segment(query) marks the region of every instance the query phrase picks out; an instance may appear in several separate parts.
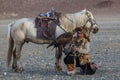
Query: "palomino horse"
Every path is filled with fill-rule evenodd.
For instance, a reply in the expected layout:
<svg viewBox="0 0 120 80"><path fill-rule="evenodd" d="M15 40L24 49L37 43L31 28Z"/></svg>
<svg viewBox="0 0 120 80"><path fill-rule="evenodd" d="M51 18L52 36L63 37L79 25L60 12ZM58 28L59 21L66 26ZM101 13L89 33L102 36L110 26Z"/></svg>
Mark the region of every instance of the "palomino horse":
<svg viewBox="0 0 120 80"><path fill-rule="evenodd" d="M9 66L11 61L12 55L13 57L13 62L12 67L14 71L22 71L23 69L23 68L20 61L22 46L23 46L25 42L31 42L39 44L49 44L53 41L52 40L46 39L42 39L37 37L37 27L36 29L34 20L27 18L22 18L24 19L17 20L9 24L8 39L9 37L9 45L8 49L7 58L6 66ZM54 34L56 38L60 35L66 31L72 31L74 28L84 26L82 25L86 25L87 28L91 30L93 30L94 33L97 28L97 25L91 12L86 10L82 10L82 11L72 14L61 14L61 17L60 15L58 19L60 24L61 25L56 25L56 30L55 34ZM59 53L60 49L58 49L60 48L56 49L56 55L55 53L56 60L56 64L55 66L57 70L62 70L61 65L61 54L63 53Z"/></svg>

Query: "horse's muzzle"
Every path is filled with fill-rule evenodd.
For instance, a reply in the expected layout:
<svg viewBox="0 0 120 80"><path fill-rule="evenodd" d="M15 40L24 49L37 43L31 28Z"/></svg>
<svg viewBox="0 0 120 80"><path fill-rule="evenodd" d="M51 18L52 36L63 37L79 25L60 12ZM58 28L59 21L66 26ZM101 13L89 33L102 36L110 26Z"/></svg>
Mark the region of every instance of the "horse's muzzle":
<svg viewBox="0 0 120 80"><path fill-rule="evenodd" d="M92 32L95 34L96 33L100 30L99 29L98 27L95 27Z"/></svg>

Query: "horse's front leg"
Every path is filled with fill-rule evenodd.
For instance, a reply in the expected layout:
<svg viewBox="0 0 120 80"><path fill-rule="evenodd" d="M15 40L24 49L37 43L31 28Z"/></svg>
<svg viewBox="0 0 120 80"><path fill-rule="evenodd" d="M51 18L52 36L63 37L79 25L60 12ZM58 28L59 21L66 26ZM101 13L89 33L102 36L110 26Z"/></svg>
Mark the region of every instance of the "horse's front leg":
<svg viewBox="0 0 120 80"><path fill-rule="evenodd" d="M61 61L62 53L62 47L56 47L56 51L55 56L56 60L55 65L55 69L58 71L62 71Z"/></svg>
<svg viewBox="0 0 120 80"><path fill-rule="evenodd" d="M21 51L22 47L23 44L19 44L21 45L17 45L16 44L15 49L13 53L13 61L12 68L14 72L22 72L24 70L22 64L20 60L21 55Z"/></svg>

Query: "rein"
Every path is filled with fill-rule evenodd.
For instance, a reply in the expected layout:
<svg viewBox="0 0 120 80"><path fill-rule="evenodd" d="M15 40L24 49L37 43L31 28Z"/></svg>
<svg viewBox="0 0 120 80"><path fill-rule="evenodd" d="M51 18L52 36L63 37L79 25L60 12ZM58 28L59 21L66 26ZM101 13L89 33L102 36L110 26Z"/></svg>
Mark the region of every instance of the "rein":
<svg viewBox="0 0 120 80"><path fill-rule="evenodd" d="M60 27L64 32L68 32L66 31L65 30L63 27L61 27L59 19L61 17L61 13L59 13L55 12L54 15L55 19L54 22L57 26L58 24L59 29Z"/></svg>
<svg viewBox="0 0 120 80"><path fill-rule="evenodd" d="M60 23L59 22L55 20L54 23L60 27L58 28L61 28L64 32L68 32L66 31L65 30L65 29L61 27Z"/></svg>
<svg viewBox="0 0 120 80"><path fill-rule="evenodd" d="M89 17L87 18L89 18L83 26L84 28L85 26L89 21L91 24L91 25L89 29L89 33L90 33L93 27L94 24L95 26L96 22L97 21L93 20L95 22L93 23L91 18Z"/></svg>

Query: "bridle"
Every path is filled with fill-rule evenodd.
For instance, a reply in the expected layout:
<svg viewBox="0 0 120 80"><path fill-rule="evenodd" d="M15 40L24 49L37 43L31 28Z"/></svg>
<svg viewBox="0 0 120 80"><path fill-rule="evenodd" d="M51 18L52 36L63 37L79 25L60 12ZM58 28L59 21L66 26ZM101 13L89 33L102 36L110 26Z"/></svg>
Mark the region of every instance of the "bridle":
<svg viewBox="0 0 120 80"><path fill-rule="evenodd" d="M85 28L87 23L90 22L91 25L89 29L89 34L93 28L94 25L97 24L95 20L90 18L91 17L87 16L88 18L88 19L82 27L82 29Z"/></svg>

